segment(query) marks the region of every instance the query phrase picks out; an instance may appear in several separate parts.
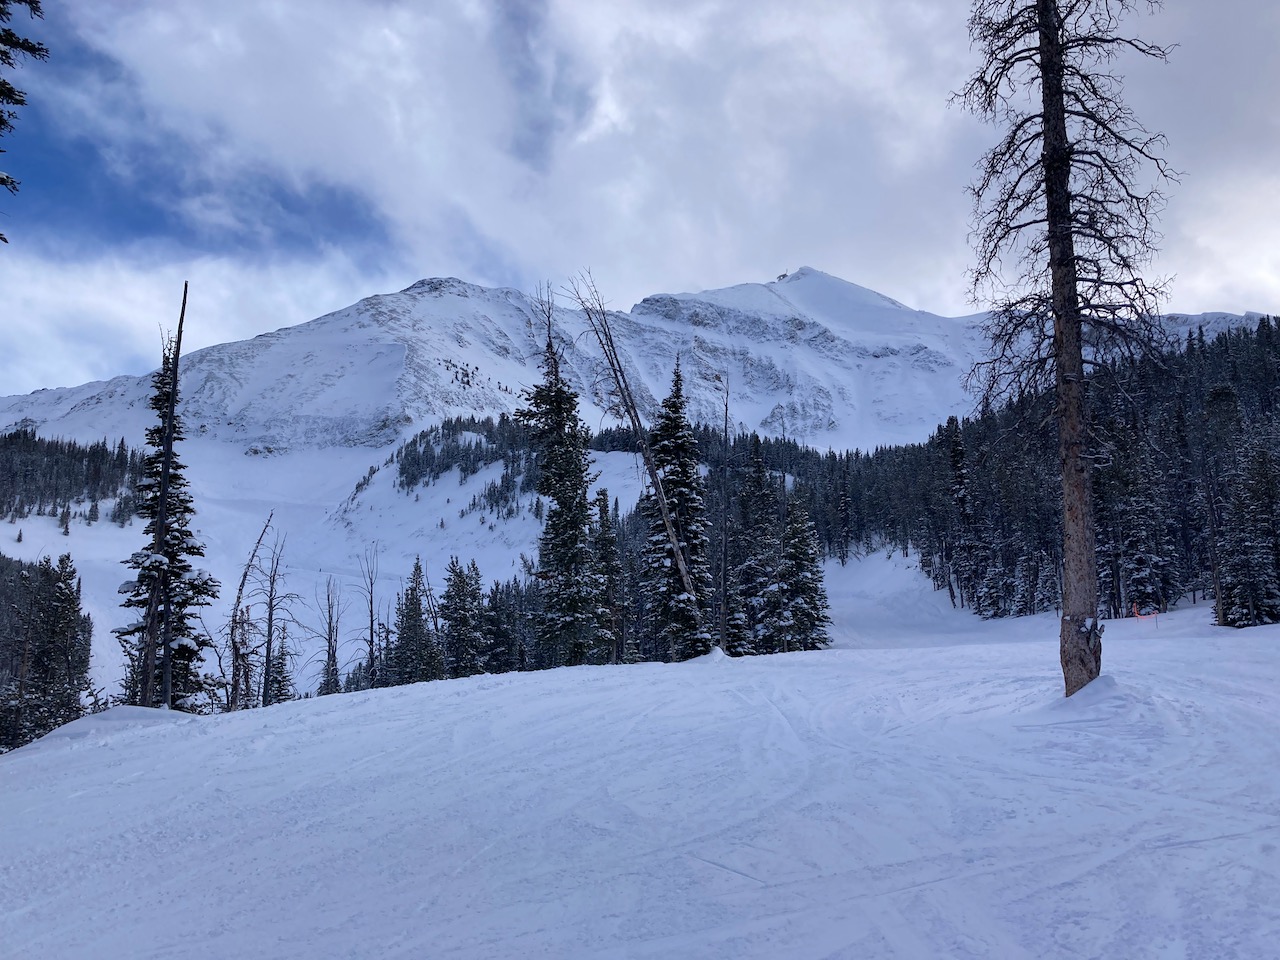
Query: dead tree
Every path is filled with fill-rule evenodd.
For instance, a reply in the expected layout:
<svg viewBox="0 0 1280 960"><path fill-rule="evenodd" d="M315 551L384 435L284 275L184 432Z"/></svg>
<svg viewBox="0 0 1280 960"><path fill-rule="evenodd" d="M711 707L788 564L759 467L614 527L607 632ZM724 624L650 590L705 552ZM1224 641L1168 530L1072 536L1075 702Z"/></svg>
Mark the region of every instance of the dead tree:
<svg viewBox="0 0 1280 960"><path fill-rule="evenodd" d="M243 603L244 593L252 571L256 567L258 554L273 517L272 511L266 520L243 568L232 609L233 613L228 628L228 641L231 664L231 676L227 696L227 711L234 711L249 706L249 694L250 676L247 634L252 623L248 608Z"/></svg>
<svg viewBox="0 0 1280 960"><path fill-rule="evenodd" d="M1107 68L1122 53L1166 60L1166 49L1119 33L1121 20L1140 0L975 0L969 22L970 38L982 55L982 65L956 96L969 109L1004 128L1002 139L981 159L973 187L977 264L970 275L974 302L994 305L985 326L993 354L975 367L970 379L988 399L998 400L1052 387L1055 392L1063 498L1063 571L1060 655L1067 697L1098 676L1101 666L1085 376L1094 364L1154 352L1165 343L1156 306L1164 288L1141 277L1159 239L1154 225L1164 199L1155 183L1172 175L1161 156L1163 137L1148 133L1121 99L1121 80ZM1017 264L1017 276L1005 276L1005 264Z"/></svg>
<svg viewBox="0 0 1280 960"><path fill-rule="evenodd" d="M262 706L269 706L272 702L272 692L275 687L274 677L277 629L279 628L282 640L285 624L292 619L288 612L290 605L300 598L284 589L283 556L285 538L277 534L265 560L257 565L256 575L258 582L255 593L260 598L264 608L264 661L262 691Z"/></svg>
<svg viewBox="0 0 1280 960"><path fill-rule="evenodd" d="M684 590L691 597L698 597L681 544L682 539L676 526L648 440L648 433L644 427L613 334L606 306L589 273L570 280L569 294L583 312L604 356L614 390L614 397L635 435L642 457ZM697 616L697 603L692 609Z"/></svg>
<svg viewBox="0 0 1280 960"><path fill-rule="evenodd" d="M377 647L376 618L376 601L375 590L378 573L378 544L375 540L366 549L359 562L361 572L362 588L365 597L368 620L367 642L368 646L368 682L370 687L379 686L379 677Z"/></svg>
<svg viewBox="0 0 1280 960"><path fill-rule="evenodd" d="M312 633L318 638L323 639L325 646L325 661L321 681L316 694L322 696L338 693L341 689L341 679L337 655L340 632L341 619L347 608L346 602L342 600L340 587L335 577L331 576L327 579L323 598L317 593L316 600L321 619L321 626Z"/></svg>

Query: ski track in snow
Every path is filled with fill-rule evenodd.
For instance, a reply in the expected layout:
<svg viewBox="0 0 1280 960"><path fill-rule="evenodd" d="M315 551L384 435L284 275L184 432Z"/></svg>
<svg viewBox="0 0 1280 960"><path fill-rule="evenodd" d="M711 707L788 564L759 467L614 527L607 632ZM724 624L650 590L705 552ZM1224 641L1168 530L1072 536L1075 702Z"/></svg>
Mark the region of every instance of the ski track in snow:
<svg viewBox="0 0 1280 960"><path fill-rule="evenodd" d="M223 717L192 718L125 709L85 720L0 760L0 889L0 943L4 957L161 958L195 950L210 956L449 958L1271 957L1280 952L1280 748L1275 737L1278 627L1236 632L1211 627L1203 606L1159 620L1108 624L1103 677L1070 700L1062 700L1052 617L985 623L943 608L906 564L870 557L847 572L906 604L877 648L859 648L846 632L836 650L734 661L716 654L688 664L585 668L478 678L327 698ZM854 584L835 598L841 624L858 603Z"/></svg>

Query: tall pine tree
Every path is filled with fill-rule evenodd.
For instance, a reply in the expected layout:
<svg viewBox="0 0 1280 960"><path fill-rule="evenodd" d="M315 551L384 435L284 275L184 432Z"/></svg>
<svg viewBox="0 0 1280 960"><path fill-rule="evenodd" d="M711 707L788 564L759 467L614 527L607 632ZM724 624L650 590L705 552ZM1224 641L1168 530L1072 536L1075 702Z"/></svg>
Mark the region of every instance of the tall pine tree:
<svg viewBox="0 0 1280 960"><path fill-rule="evenodd" d="M387 659L392 682L398 684L443 679L447 674L444 652L428 615L429 594L420 558L416 558L409 579L396 601L394 637Z"/></svg>
<svg viewBox="0 0 1280 960"><path fill-rule="evenodd" d="M537 493L551 502L539 544L538 577L542 587L543 609L538 628L539 659L544 667L589 663L598 644L599 629L598 612L601 585L591 543L591 514L588 496L591 479L587 449L587 431L578 416L578 398L561 373L560 356L552 337L552 305L549 299L539 299L548 335L542 363L543 381L526 394L527 406L515 412L515 419L529 427L536 452Z"/></svg>
<svg viewBox="0 0 1280 960"><path fill-rule="evenodd" d="M213 641L197 627L195 611L217 598L219 584L208 572L194 568L192 560L204 557L204 548L190 527L196 511L176 446L184 437L183 421L177 411L178 346L171 340L166 346L161 367L154 375L150 408L157 413L157 422L146 430L148 449L143 462L143 477L138 484L138 511L147 521L144 531L148 545L125 561L137 576L120 587L125 609L136 611L140 619L114 631L122 643L127 665L123 694L125 703L197 711L205 707L211 683L201 672L202 653ZM162 703L163 625L166 617L169 623L172 703ZM163 509L165 533L157 551L157 528ZM166 478L166 445L170 450ZM147 703L144 690L154 690Z"/></svg>
<svg viewBox="0 0 1280 960"><path fill-rule="evenodd" d="M828 612L828 601L823 578L820 547L815 526L798 498L789 504L782 542L782 556L778 579L781 587L779 631L783 636L783 652L820 649L830 645L827 629L831 621Z"/></svg>
<svg viewBox="0 0 1280 960"><path fill-rule="evenodd" d="M778 533L779 511L772 478L767 470L759 437L752 436L747 471L738 500L739 528L744 534L737 546L737 565L735 570L751 652L759 654L781 652L785 641L779 630L782 600L782 591L779 575L782 554L781 541Z"/></svg>
<svg viewBox="0 0 1280 960"><path fill-rule="evenodd" d="M596 516L593 534L593 550L597 573L600 579L600 591L598 597L598 632L594 661L601 663L620 663L623 655L624 598L623 569L618 545L616 512L611 512L608 491L602 487L597 493L595 501Z"/></svg>

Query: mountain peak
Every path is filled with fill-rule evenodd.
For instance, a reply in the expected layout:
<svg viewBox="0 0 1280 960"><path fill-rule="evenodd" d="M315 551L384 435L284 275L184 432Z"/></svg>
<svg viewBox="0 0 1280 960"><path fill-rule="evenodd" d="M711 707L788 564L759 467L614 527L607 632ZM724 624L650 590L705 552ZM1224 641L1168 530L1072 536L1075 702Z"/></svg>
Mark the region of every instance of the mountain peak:
<svg viewBox="0 0 1280 960"><path fill-rule="evenodd" d="M487 289L454 277L423 278L400 291L405 294L452 295L467 297Z"/></svg>
<svg viewBox="0 0 1280 960"><path fill-rule="evenodd" d="M904 310L912 309L879 292L809 266L802 266L792 273L782 276L768 287L784 287L789 294L798 287L812 292L804 299L809 300L816 296L828 301L841 301L882 308L887 307Z"/></svg>

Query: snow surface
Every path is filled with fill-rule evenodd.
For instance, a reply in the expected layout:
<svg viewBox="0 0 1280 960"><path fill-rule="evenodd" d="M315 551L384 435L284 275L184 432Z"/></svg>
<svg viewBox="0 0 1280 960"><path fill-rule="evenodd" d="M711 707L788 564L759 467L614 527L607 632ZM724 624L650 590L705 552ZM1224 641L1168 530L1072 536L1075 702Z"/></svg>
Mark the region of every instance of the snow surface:
<svg viewBox="0 0 1280 960"><path fill-rule="evenodd" d="M908 563L878 554L831 573L838 650L733 661L715 654L686 664L580 668L452 681L347 695L204 719L129 708L84 719L0 760L0 955L18 958L167 958L184 955L290 958L877 958L1276 957L1280 920L1280 743L1276 735L1280 627L1235 632L1211 627L1207 608L1107 625L1103 678L1064 701L1052 617L983 623L943 605Z"/></svg>

